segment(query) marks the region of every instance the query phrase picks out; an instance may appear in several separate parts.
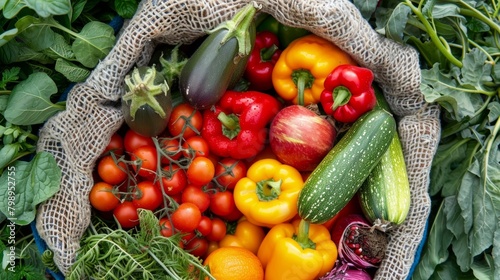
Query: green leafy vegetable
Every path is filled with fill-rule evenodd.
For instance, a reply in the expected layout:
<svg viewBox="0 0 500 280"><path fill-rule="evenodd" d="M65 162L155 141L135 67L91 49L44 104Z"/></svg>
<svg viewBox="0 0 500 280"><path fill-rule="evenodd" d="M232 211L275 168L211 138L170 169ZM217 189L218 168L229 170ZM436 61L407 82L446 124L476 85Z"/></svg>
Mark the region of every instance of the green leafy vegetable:
<svg viewBox="0 0 500 280"><path fill-rule="evenodd" d="M500 118L500 4L495 1L445 0L384 0L374 14L376 19L371 21L378 32L401 43L413 45L421 55L421 90L427 102L440 104L442 108L442 130L440 143L432 164L429 190L435 208L432 212L430 223L431 229L420 260L412 279L500 279Z"/></svg>
<svg viewBox="0 0 500 280"><path fill-rule="evenodd" d="M67 277L68 280L85 278L102 279L205 279L215 279L209 273L206 267L201 264L201 260L190 254L179 246L181 235L177 234L170 237L161 236L157 218L151 210L138 209L140 224L138 231L132 230L126 231L122 229L111 229L101 221L92 223L82 241L77 259L73 265L70 273Z"/></svg>
<svg viewBox="0 0 500 280"><path fill-rule="evenodd" d="M49 198L59 190L59 184L61 177L61 172L52 155L46 152L38 152L31 162L17 161L8 167L6 172L4 172L0 178L0 210L5 216L18 225L26 225L32 222L35 218L36 206Z"/></svg>
<svg viewBox="0 0 500 280"><path fill-rule="evenodd" d="M30 125L42 123L57 112L65 109L64 103L52 103L50 97L57 93L57 87L53 80L46 74L41 72L31 74L28 78L17 85L12 91L8 100L7 108L4 113L6 120L14 124L21 125Z"/></svg>

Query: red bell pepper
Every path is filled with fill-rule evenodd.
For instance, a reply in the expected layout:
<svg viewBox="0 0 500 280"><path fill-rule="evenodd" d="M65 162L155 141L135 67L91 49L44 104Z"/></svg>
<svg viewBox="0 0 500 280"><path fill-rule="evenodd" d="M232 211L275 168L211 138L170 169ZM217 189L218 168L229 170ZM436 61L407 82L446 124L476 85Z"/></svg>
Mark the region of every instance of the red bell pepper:
<svg viewBox="0 0 500 280"><path fill-rule="evenodd" d="M335 68L327 77L324 82L324 89L321 94L320 99L321 104L326 114L333 116L334 119L340 122L351 123L355 121L363 114L373 109L376 104L376 96L372 84L374 77L373 72L367 68L351 65L340 65Z"/></svg>
<svg viewBox="0 0 500 280"><path fill-rule="evenodd" d="M257 155L264 147L267 139L268 125L281 108L281 103L275 98L268 94L256 91L239 92L233 91L227 91L215 106L208 110L204 111L201 135L207 141L211 153L221 157L231 157L235 159L243 159L250 158Z"/></svg>
<svg viewBox="0 0 500 280"><path fill-rule="evenodd" d="M249 57L244 75L250 84L250 88L259 91L265 91L273 88L272 79L272 72L277 61L282 51L279 48L279 41L277 35L269 31L262 31L257 33L254 47Z"/></svg>

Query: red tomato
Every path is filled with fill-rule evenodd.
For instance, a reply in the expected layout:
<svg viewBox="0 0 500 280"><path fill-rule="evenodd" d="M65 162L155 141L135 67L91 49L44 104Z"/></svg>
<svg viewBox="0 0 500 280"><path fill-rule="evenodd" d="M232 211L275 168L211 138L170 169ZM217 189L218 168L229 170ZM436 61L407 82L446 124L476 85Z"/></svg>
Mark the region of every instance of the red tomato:
<svg viewBox="0 0 500 280"><path fill-rule="evenodd" d="M190 232L194 231L197 227L201 219L201 213L198 207L192 203L186 202L180 204L178 208L172 213L171 218L173 224L176 229L182 232Z"/></svg>
<svg viewBox="0 0 500 280"><path fill-rule="evenodd" d="M133 228L139 224L139 219L137 211L137 209L133 203L129 201L125 201L121 203L114 209L113 214L119 223L122 228L127 229Z"/></svg>
<svg viewBox="0 0 500 280"><path fill-rule="evenodd" d="M126 173L127 167L124 162L120 162L116 163L111 155L107 155L100 159L98 163L97 169L99 177L105 182L112 185L117 185L123 182L127 177L127 171Z"/></svg>
<svg viewBox="0 0 500 280"><path fill-rule="evenodd" d="M136 188L136 192L134 193L132 203L138 208L142 208L150 210L154 210L158 208L163 202L163 196L160 188L157 187L153 182L149 181L142 181L137 184Z"/></svg>
<svg viewBox="0 0 500 280"><path fill-rule="evenodd" d="M207 184L214 178L215 170L214 165L210 159L206 157L199 156L194 158L189 166L187 170L187 175L188 181L194 185L198 186L202 186Z"/></svg>
<svg viewBox="0 0 500 280"><path fill-rule="evenodd" d="M225 237L227 230L227 228L225 222L219 218L213 218L212 221L212 230L210 234L205 237L210 241L217 241L217 242L221 240Z"/></svg>
<svg viewBox="0 0 500 280"><path fill-rule="evenodd" d="M235 202L234 200L233 193L229 191L224 191L220 192L217 192L211 195L210 198L210 211L215 214L219 216L227 216L234 212L236 208Z"/></svg>
<svg viewBox="0 0 500 280"><path fill-rule="evenodd" d="M208 250L208 241L206 238L200 237L195 237L187 243L184 248L187 251L193 255L201 258L201 257L205 256Z"/></svg>
<svg viewBox="0 0 500 280"><path fill-rule="evenodd" d="M190 104L186 103L182 103L173 108L168 124L168 130L171 135L175 137L183 133L183 138L187 139L200 133L202 127L203 119L202 115L200 111L194 109Z"/></svg>
<svg viewBox="0 0 500 280"><path fill-rule="evenodd" d="M165 138L160 142L160 146L164 152L169 156L167 157L166 157L162 155L161 160L161 164L164 165L170 164L171 160L177 160L182 156L181 147L181 146L178 140L174 138Z"/></svg>
<svg viewBox="0 0 500 280"><path fill-rule="evenodd" d="M203 215L198 226L196 229L202 236L206 236L210 234L212 230L212 220L208 217Z"/></svg>
<svg viewBox="0 0 500 280"><path fill-rule="evenodd" d="M231 158L223 158L215 167L215 177L218 183L223 186L230 190L234 189L237 182L242 178L246 176L247 170L247 166L244 161L238 160Z"/></svg>
<svg viewBox="0 0 500 280"><path fill-rule="evenodd" d="M230 214L225 216L221 216L223 219L230 222L239 220L242 216L243 218L243 213L236 207L235 206L235 210L231 213Z"/></svg>
<svg viewBox="0 0 500 280"><path fill-rule="evenodd" d="M208 157L210 153L209 152L209 148L208 144L205 139L200 136L193 136L191 137L186 139L182 146L183 148L183 155L186 157L191 158L201 156Z"/></svg>
<svg viewBox="0 0 500 280"><path fill-rule="evenodd" d="M114 195L113 190L113 186L105 182L97 182L92 188L89 197L90 202L92 206L96 209L100 211L110 211L114 209L121 201Z"/></svg>
<svg viewBox="0 0 500 280"><path fill-rule="evenodd" d="M102 155L106 155L111 151L120 156L123 155L124 151L124 145L123 138L120 134L116 133L114 133L111 137L110 141L102 153Z"/></svg>
<svg viewBox="0 0 500 280"><path fill-rule="evenodd" d="M160 234L161 232L162 236L169 237L173 235L174 235L174 229L171 222L168 217L164 217L159 220L160 230Z"/></svg>
<svg viewBox="0 0 500 280"><path fill-rule="evenodd" d="M157 180L156 184L159 188L162 186L164 191L167 195L172 196L180 193L184 190L188 183L187 180L187 176L184 170L177 165L172 163L172 166L167 166L163 167L161 182Z"/></svg>
<svg viewBox="0 0 500 280"><path fill-rule="evenodd" d="M209 208L210 202L210 198L209 194L205 192L200 188L195 186L189 185L183 190L181 200L183 203L186 202L190 202L196 205L202 213L207 209Z"/></svg>
<svg viewBox="0 0 500 280"><path fill-rule="evenodd" d="M142 146L135 149L131 155L131 161L137 161L136 165L132 165L134 169L137 173L137 169L140 167L138 171L139 176L152 180L155 178L157 169L157 152L155 146Z"/></svg>
<svg viewBox="0 0 500 280"><path fill-rule="evenodd" d="M143 136L130 129L128 129L124 137L124 145L125 151L131 153L136 149L142 146L154 146L154 143L151 137L149 137Z"/></svg>

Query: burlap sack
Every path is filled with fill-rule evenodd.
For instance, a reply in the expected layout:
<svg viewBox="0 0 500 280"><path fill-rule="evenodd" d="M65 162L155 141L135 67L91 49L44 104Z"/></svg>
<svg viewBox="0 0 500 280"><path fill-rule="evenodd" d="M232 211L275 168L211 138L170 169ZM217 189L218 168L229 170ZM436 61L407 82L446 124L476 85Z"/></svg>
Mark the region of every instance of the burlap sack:
<svg viewBox="0 0 500 280"><path fill-rule="evenodd" d="M163 0L149 0L143 2L135 16L122 31L114 48L90 75L86 82L76 85L69 94L67 101L67 109L49 120L40 132L38 150L52 152L61 168L63 176L60 190L56 195L39 207L36 223L39 234L54 253L56 265L66 275L76 256L80 239L90 220L90 207L88 195L93 184L92 171L97 160L112 135L123 124L123 117L116 104L123 93L123 80L126 73L136 64L147 62L155 43L161 42L171 44L190 43L220 23L232 17L236 11L247 4L249 0ZM424 227L430 211L430 200L427 192L431 162L440 136L439 109L436 105L426 104L420 91L420 72L417 52L412 48L395 43L378 35L362 17L354 5L347 0L326 1L322 0L257 0L262 12L270 13L279 21L287 25L305 28L318 35L330 40L347 52L361 65L374 71L376 80L380 85L399 121L399 131L403 146L411 186L412 204L407 221L391 234L386 256L376 275L376 279L405 279L413 262L416 249L423 236Z"/></svg>

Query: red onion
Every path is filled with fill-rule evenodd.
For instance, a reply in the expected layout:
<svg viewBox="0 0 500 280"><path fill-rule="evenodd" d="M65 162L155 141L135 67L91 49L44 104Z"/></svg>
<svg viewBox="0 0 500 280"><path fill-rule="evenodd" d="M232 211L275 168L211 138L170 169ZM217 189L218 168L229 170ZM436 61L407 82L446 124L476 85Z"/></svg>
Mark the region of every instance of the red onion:
<svg viewBox="0 0 500 280"><path fill-rule="evenodd" d="M336 223L332 231L332 240L336 243L339 254L339 259L362 269L373 268L377 268L384 257L387 244L387 238L386 234L371 227L368 221L363 216L356 214L350 214L339 219Z"/></svg>
<svg viewBox="0 0 500 280"><path fill-rule="evenodd" d="M336 266L327 274L319 279L322 280L370 280L373 278L370 274L363 270L355 267L346 263L339 265L338 261Z"/></svg>

